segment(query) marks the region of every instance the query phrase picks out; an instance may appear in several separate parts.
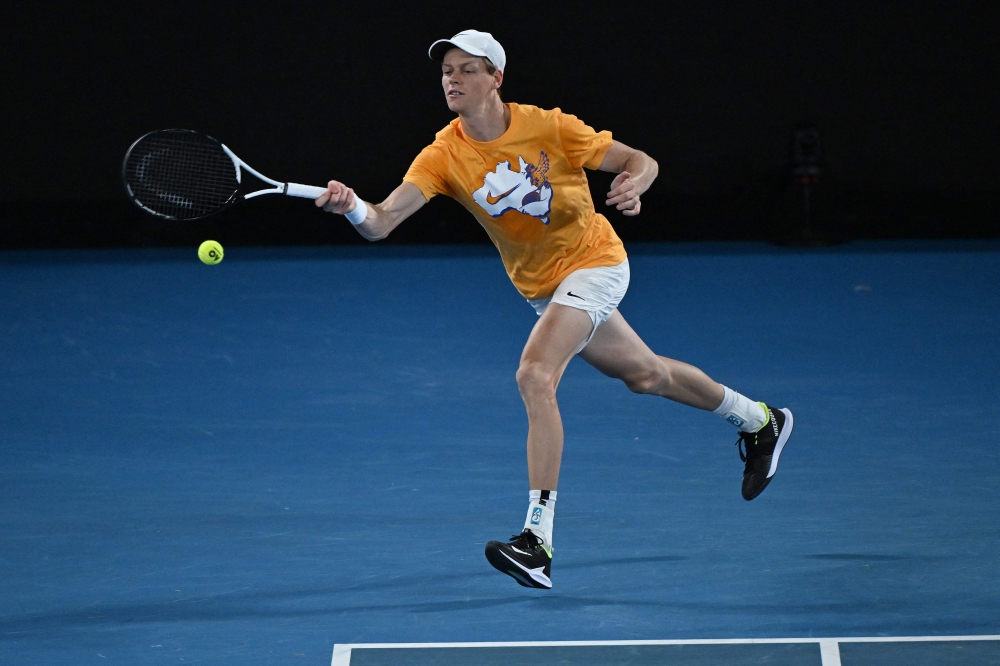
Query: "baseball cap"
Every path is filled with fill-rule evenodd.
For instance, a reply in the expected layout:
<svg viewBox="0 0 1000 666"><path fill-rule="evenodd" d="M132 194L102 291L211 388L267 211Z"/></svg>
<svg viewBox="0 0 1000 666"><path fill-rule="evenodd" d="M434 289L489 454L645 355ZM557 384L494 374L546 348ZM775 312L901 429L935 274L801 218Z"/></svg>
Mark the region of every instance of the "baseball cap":
<svg viewBox="0 0 1000 666"><path fill-rule="evenodd" d="M440 63L449 49L453 47L457 47L470 54L476 56L485 57L503 73L505 69L506 59L504 49L493 37L490 33L473 30L465 30L455 35L449 40L439 40L433 43L428 52L429 57L433 60Z"/></svg>

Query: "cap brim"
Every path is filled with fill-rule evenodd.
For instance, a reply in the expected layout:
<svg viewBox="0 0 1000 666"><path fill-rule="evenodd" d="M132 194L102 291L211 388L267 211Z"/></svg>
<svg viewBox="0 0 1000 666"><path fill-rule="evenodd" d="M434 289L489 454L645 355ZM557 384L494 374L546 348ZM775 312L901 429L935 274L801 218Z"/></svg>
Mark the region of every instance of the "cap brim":
<svg viewBox="0 0 1000 666"><path fill-rule="evenodd" d="M450 48L458 48L474 56L481 57L487 57L485 53L466 44L457 43L451 40L438 40L432 44L428 51L428 56L436 62L441 63L445 55Z"/></svg>

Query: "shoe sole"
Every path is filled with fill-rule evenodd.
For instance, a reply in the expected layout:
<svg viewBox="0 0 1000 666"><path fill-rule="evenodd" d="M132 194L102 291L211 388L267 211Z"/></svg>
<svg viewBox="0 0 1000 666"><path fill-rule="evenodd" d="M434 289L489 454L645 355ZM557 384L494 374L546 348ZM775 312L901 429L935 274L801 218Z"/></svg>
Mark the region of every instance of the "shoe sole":
<svg viewBox="0 0 1000 666"><path fill-rule="evenodd" d="M777 469L780 455L792 432L794 423L793 416L790 410L786 408L779 409L785 416L785 422L776 444L772 457L770 468L766 478L769 479L773 476Z"/></svg>
<svg viewBox="0 0 1000 666"><path fill-rule="evenodd" d="M510 558L497 547L492 548L488 545L485 552L486 558L495 569L510 576L522 586L537 589L552 589L551 580L543 574L533 572ZM534 576L540 576L544 581L535 580Z"/></svg>

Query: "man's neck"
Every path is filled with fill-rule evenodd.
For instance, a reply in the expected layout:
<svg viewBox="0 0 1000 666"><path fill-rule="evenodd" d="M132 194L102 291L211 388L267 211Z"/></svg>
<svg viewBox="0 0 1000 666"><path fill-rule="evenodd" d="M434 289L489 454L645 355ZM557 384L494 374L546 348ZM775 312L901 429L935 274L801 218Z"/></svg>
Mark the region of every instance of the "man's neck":
<svg viewBox="0 0 1000 666"><path fill-rule="evenodd" d="M509 126L511 121L509 108L504 104L498 96L492 96L484 108L474 114L460 115L463 132L475 141L485 142L492 141L502 136Z"/></svg>

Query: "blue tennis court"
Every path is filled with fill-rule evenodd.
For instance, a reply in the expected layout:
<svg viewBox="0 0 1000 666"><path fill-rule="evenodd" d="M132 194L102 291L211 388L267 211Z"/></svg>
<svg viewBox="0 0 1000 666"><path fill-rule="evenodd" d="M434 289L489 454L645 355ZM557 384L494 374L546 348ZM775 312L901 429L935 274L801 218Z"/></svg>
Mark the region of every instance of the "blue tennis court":
<svg viewBox="0 0 1000 666"><path fill-rule="evenodd" d="M0 252L0 662L48 663L397 664L437 663L826 664L834 641L843 666L948 663L1000 664L1000 631L1000 453L995 434L1000 393L1000 243L858 242L828 250L784 250L756 244L635 245L629 248L633 282L620 311L656 352L698 365L719 382L795 411L796 430L772 485L752 503L742 501L734 430L715 416L629 391L575 359L558 390L566 434L550 591L525 590L487 564L482 547L520 530L526 501L525 416L513 374L535 314L512 287L492 247L231 248L220 266L204 267L190 250Z"/></svg>

